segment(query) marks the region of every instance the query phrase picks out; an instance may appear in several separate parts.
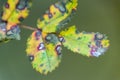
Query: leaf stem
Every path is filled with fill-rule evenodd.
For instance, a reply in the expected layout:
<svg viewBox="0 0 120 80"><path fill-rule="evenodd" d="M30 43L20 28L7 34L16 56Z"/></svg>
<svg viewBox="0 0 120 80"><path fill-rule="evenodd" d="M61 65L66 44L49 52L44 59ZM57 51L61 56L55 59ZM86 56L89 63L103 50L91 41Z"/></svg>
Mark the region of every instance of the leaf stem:
<svg viewBox="0 0 120 80"><path fill-rule="evenodd" d="M28 29L33 31L37 30L37 28L33 28L33 27L20 24L20 27L23 28Z"/></svg>

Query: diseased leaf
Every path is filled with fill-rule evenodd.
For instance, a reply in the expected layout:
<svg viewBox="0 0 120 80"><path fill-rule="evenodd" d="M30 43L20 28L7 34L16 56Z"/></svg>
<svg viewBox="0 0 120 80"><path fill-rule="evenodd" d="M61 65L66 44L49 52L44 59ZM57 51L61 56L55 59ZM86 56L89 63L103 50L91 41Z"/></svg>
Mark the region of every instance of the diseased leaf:
<svg viewBox="0 0 120 80"><path fill-rule="evenodd" d="M4 42L4 41L13 39L20 40L20 34L19 23L28 16L29 12L29 9L31 5L31 1L30 3L31 0L8 0L5 5L3 9L3 12L0 18L0 42Z"/></svg>
<svg viewBox="0 0 120 80"><path fill-rule="evenodd" d="M75 11L77 6L77 1L79 0L63 0L61 1L60 1L54 4L49 7L49 11L48 9L45 14L44 14L42 18L38 19L38 20L37 24L38 28L43 30L43 32L50 32L48 33L52 32L55 32L60 29L62 28L60 27L62 27L67 23L68 23L70 19L69 15L70 17L71 13Z"/></svg>
<svg viewBox="0 0 120 80"><path fill-rule="evenodd" d="M73 27L70 27L66 30L61 32L60 35L62 38L63 36L64 41L62 41L64 46L71 50L71 51L87 56L94 56L98 57L99 56L105 52L109 46L109 41L105 35L103 34L101 34L97 32L98 33L90 32L84 32L86 31L81 32L77 31L75 27L76 26L71 26Z"/></svg>
<svg viewBox="0 0 120 80"><path fill-rule="evenodd" d="M28 55L34 69L38 71L43 74L48 74L46 73L51 72L57 67L61 60L61 44L62 43L58 42L58 39L52 43L51 41L52 39L50 38L54 36L50 34L50 35L40 32L42 31L36 30L38 31L33 32L29 39L28 38L27 45L27 50L26 48L27 55ZM55 40L54 38L53 40Z"/></svg>

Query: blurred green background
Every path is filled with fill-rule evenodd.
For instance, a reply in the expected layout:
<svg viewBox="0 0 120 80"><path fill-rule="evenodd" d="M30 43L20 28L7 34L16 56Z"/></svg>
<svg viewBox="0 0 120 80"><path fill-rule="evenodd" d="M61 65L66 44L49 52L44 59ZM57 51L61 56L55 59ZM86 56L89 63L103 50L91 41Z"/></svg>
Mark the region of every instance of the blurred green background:
<svg viewBox="0 0 120 80"><path fill-rule="evenodd" d="M78 9L76 13L69 24L65 26L67 26L76 25L77 27L80 31L95 32L99 32L104 33L108 35L110 40L110 47L106 53L98 58L90 58L75 54L63 47L62 54L63 52L62 61L58 68L51 73L50 73L46 76L42 75L34 70L33 70L31 65L26 55L25 51L26 45L26 41L29 36L31 33L31 31L25 29L21 29L21 38L23 38L19 41L10 41L9 43L1 44L0 45L0 80L120 80L120 30L120 0L79 0L79 4ZM33 6L32 6L30 14L28 18L24 20L23 24L31 26L36 27L36 21L45 11L50 5L54 3L59 0L33 0ZM7 0L0 0L0 11L2 11L2 7L3 3Z"/></svg>

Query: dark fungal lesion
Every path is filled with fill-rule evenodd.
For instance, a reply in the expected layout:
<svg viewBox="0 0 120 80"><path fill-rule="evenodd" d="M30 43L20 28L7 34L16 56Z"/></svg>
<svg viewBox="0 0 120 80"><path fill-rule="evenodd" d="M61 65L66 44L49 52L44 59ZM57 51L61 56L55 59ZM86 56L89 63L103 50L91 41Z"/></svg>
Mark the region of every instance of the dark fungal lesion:
<svg viewBox="0 0 120 80"><path fill-rule="evenodd" d="M62 30L60 29L64 28L64 26L68 24L71 20L71 17L67 17L66 19L62 21L58 24L57 31Z"/></svg>
<svg viewBox="0 0 120 80"><path fill-rule="evenodd" d="M41 35L43 34L41 33L42 31L38 29L35 33L35 36L36 40L39 40Z"/></svg>
<svg viewBox="0 0 120 80"><path fill-rule="evenodd" d="M41 62L40 67L43 67L45 65L42 63Z"/></svg>
<svg viewBox="0 0 120 80"><path fill-rule="evenodd" d="M59 37L59 41L62 43L66 41L65 40L64 37Z"/></svg>
<svg viewBox="0 0 120 80"><path fill-rule="evenodd" d="M8 39L13 39L20 40L20 34L19 36L20 30L18 25L14 25L10 27L12 28L6 32L6 35Z"/></svg>
<svg viewBox="0 0 120 80"><path fill-rule="evenodd" d="M48 43L57 44L59 42L59 38L54 34L50 33L46 35L48 36L45 37L45 41Z"/></svg>
<svg viewBox="0 0 120 80"><path fill-rule="evenodd" d="M7 23L6 21L2 21L1 19L0 24L0 30L5 31L6 31L6 27Z"/></svg>
<svg viewBox="0 0 120 80"><path fill-rule="evenodd" d="M50 11L50 9L46 11L45 14L47 14L50 20L53 16L52 13ZM43 20L45 19L40 18Z"/></svg>
<svg viewBox="0 0 120 80"><path fill-rule="evenodd" d="M21 16L21 18L20 16L18 20L21 22L25 19Z"/></svg>
<svg viewBox="0 0 120 80"><path fill-rule="evenodd" d="M39 50L44 50L45 48L45 46L43 42L39 44L38 49Z"/></svg>
<svg viewBox="0 0 120 80"><path fill-rule="evenodd" d="M30 8L29 2L32 0L19 0L19 1L16 6L16 9L21 10L25 9L26 7L29 8Z"/></svg>
<svg viewBox="0 0 120 80"><path fill-rule="evenodd" d="M34 60L34 56L33 55L29 55L28 57L30 62L32 62Z"/></svg>
<svg viewBox="0 0 120 80"><path fill-rule="evenodd" d="M16 9L21 10L23 10L26 6L26 5L25 1L21 0L19 0L19 1L16 6Z"/></svg>
<svg viewBox="0 0 120 80"><path fill-rule="evenodd" d="M96 40L101 40L106 36L104 34L96 33L95 36L94 40L95 39Z"/></svg>
<svg viewBox="0 0 120 80"><path fill-rule="evenodd" d="M6 42L7 41L6 34L6 25L7 23L1 20L0 21L0 44L2 42Z"/></svg>
<svg viewBox="0 0 120 80"><path fill-rule="evenodd" d="M5 6L5 8L9 9L8 8L10 7L8 3L6 1Z"/></svg>
<svg viewBox="0 0 120 80"><path fill-rule="evenodd" d="M55 7L59 9L59 11L63 13L67 12L67 10L64 2L62 1L59 2L54 4Z"/></svg>
<svg viewBox="0 0 120 80"><path fill-rule="evenodd" d="M62 51L61 45L57 45L55 49L55 50L59 56L60 54L61 56L61 49Z"/></svg>

